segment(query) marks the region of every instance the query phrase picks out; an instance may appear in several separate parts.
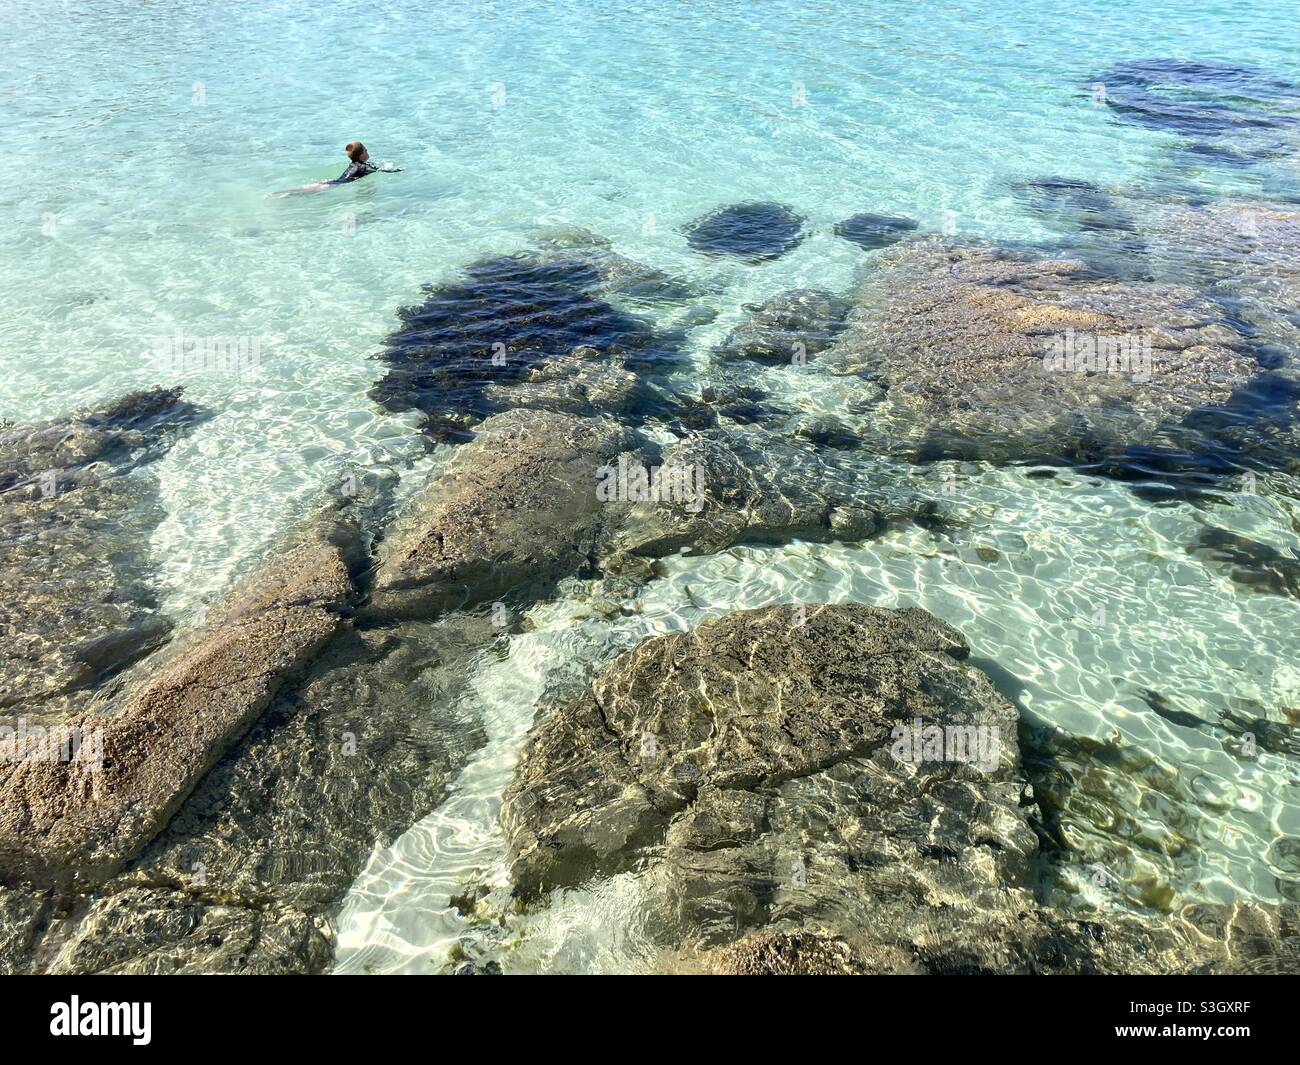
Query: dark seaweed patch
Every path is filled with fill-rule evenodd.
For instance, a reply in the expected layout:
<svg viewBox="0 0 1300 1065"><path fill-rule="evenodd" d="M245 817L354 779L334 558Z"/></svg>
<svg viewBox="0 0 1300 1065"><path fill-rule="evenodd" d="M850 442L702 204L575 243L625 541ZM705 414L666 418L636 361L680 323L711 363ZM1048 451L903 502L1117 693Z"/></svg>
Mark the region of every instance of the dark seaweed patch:
<svg viewBox="0 0 1300 1065"><path fill-rule="evenodd" d="M1147 245L1138 234L1134 219L1115 204L1110 196L1093 183L1068 177L1048 176L1011 183L1011 191L1024 208L1044 226L1063 234L1062 246L1051 249L1053 254L1068 254L1080 257L1098 272L1106 275L1132 278L1147 276Z"/></svg>
<svg viewBox="0 0 1300 1065"><path fill-rule="evenodd" d="M489 393L489 386L517 384L535 368L581 348L594 348L602 357L643 371L664 354L649 323L608 303L597 294L609 281L597 262L581 256L559 257L527 253L482 261L466 268L464 280L430 289L423 304L399 311L400 327L388 339L381 356L389 368L371 390L371 398L389 411L421 410L431 417L425 429L440 437L459 439L467 437L469 427L502 407Z"/></svg>
<svg viewBox="0 0 1300 1065"><path fill-rule="evenodd" d="M1083 231L1130 233L1136 232L1136 225L1132 217L1117 207L1111 198L1096 185L1082 180L1060 177L1041 177L1013 183L1012 188L1021 202L1039 217L1056 224L1063 223Z"/></svg>
<svg viewBox="0 0 1300 1065"><path fill-rule="evenodd" d="M910 218L869 213L857 214L836 224L834 233L866 250L874 250L896 243L918 228L918 223Z"/></svg>
<svg viewBox="0 0 1300 1065"><path fill-rule="evenodd" d="M1277 149L1260 149L1240 151L1205 142L1195 142L1178 149L1178 153L1191 165L1202 164L1210 164L1237 169L1251 167L1263 160L1276 157L1284 153Z"/></svg>
<svg viewBox="0 0 1300 1065"><path fill-rule="evenodd" d="M804 239L803 219L788 207L775 202L748 202L721 208L691 223L686 229L688 244L695 250L711 255L729 255L754 263L777 258L792 250Z"/></svg>
<svg viewBox="0 0 1300 1065"><path fill-rule="evenodd" d="M1296 122L1296 117L1277 110L1279 106L1293 108L1300 104L1300 86L1262 71L1227 64L1168 59L1152 59L1120 63L1093 80L1105 87L1105 103L1120 119L1150 128L1197 138L1212 138L1253 129L1275 129Z"/></svg>
<svg viewBox="0 0 1300 1065"><path fill-rule="evenodd" d="M1219 528L1209 527L1203 529L1196 544L1188 552L1208 563L1225 567L1228 577L1240 587L1266 594L1300 596L1300 558L1285 554L1271 546Z"/></svg>

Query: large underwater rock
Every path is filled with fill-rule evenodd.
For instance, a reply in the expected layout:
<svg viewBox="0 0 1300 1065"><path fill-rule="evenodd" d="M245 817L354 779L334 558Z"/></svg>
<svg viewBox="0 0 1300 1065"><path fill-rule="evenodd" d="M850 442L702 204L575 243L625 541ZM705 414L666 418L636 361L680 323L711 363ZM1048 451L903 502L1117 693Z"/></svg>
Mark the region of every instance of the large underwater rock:
<svg viewBox="0 0 1300 1065"><path fill-rule="evenodd" d="M423 492L413 499L384 542L365 617L382 622L425 617L499 598L528 599L547 594L560 579L610 570L629 571L629 564L687 550L699 556L740 543L784 543L796 538L862 540L880 529L885 516L905 516L921 505L900 485L864 479L861 461L821 454L810 444L760 434L699 432L664 445L607 419L517 409L484 421L474 442L460 446ZM650 489L651 478L660 478L660 488Z"/></svg>
<svg viewBox="0 0 1300 1065"><path fill-rule="evenodd" d="M609 515L597 494L600 470L637 445L633 434L612 419L587 419L564 414L521 410L497 415L482 424L474 441L457 449L446 466L409 508L408 514L383 544L368 611L386 617L427 615L505 595L546 588L587 566Z"/></svg>
<svg viewBox="0 0 1300 1065"><path fill-rule="evenodd" d="M245 738L217 764L161 834L102 893L70 934L53 972L311 973L326 970L333 959L335 912L376 846L386 845L444 800L450 782L483 740L481 727L456 709L478 655L489 652L499 631L485 612L403 627L402 632L345 630L314 662L301 683L284 688Z"/></svg>
<svg viewBox="0 0 1300 1065"><path fill-rule="evenodd" d="M981 672L962 664L968 649L958 633L924 611L812 605L738 612L704 623L690 633L649 638L602 670L586 694L554 708L531 737L502 806L513 883L523 896L639 868L655 900L669 945L732 943L750 930L830 931L851 944L921 960L935 971L1016 970L1031 965L1039 931L1025 929L1037 840L1022 800L1015 712ZM958 735L969 762L955 758Z"/></svg>
<svg viewBox="0 0 1300 1065"><path fill-rule="evenodd" d="M653 461L684 474L692 491L675 498L648 499L629 504L609 526L598 553L606 566L616 566L627 557L655 558L682 552L697 556L718 552L736 544L781 544L796 539L820 542L863 540L879 531L887 518L915 512L916 504L900 486L865 478L862 464L819 451L816 447L763 432L737 430L730 432L700 432L661 449Z"/></svg>
<svg viewBox="0 0 1300 1065"><path fill-rule="evenodd" d="M82 738L77 756L53 758L34 751L18 762L0 765L0 871L5 877L82 888L102 883L160 831L219 756L245 733L284 681L309 662L340 628L339 610L353 600L356 591L340 548L322 537L285 549L263 574L253 577L194 638L167 652L165 661L148 662L148 678L107 713L89 713L64 721L60 727Z"/></svg>
<svg viewBox="0 0 1300 1065"><path fill-rule="evenodd" d="M805 237L803 219L787 206L772 202L745 202L716 209L689 224L685 230L689 247L709 255L734 257L755 264L779 258L799 245Z"/></svg>
<svg viewBox="0 0 1300 1065"><path fill-rule="evenodd" d="M909 218L866 212L855 215L836 224L834 234L866 250L874 250L885 247L905 239L918 228L918 222Z"/></svg>
<svg viewBox="0 0 1300 1065"><path fill-rule="evenodd" d="M1300 907L1243 902L1232 904L1192 904L1169 916L1108 911L1065 915L1042 909L1024 912L1025 941L1040 953L1015 959L1018 964L1011 969L964 963L936 966L926 946L869 934L852 940L815 926L809 929L755 932L725 946L711 947L670 960L665 971L730 975L922 975L930 973L1005 973L1099 975L1256 975L1294 973L1300 963Z"/></svg>
<svg viewBox="0 0 1300 1065"><path fill-rule="evenodd" d="M1220 203L1203 205L1161 205L1150 212L1152 239L1180 273L1227 303L1258 332L1261 339L1286 353L1294 366L1300 346L1300 316L1295 312L1300 303L1300 210L1250 203Z"/></svg>
<svg viewBox="0 0 1300 1065"><path fill-rule="evenodd" d="M1257 353L1264 370L1235 396L1227 409L1216 413L1212 426L1223 463L1238 469L1300 471L1300 297L1300 210L1266 203L1228 202L1211 204L1157 204L1149 207L1144 221L1153 247L1167 264L1166 270L1195 285L1231 313Z"/></svg>
<svg viewBox="0 0 1300 1065"><path fill-rule="evenodd" d="M243 901L206 898L166 889L125 888L96 901L46 972L55 975L87 974L104 975L268 975L322 971L332 958L332 943L327 922L262 899Z"/></svg>
<svg viewBox="0 0 1300 1065"><path fill-rule="evenodd" d="M726 614L687 633L649 638L602 669L586 692L554 706L533 732L505 796L502 816L515 892L524 898L630 871L644 889L645 925L664 950L664 971L757 974L824 973L1117 973L1264 971L1286 967L1300 950L1300 909L1256 904L1187 906L1173 915L1090 909L1057 912L1037 899L1039 815L1020 762L1016 711L968 659L961 635L925 611L807 605Z"/></svg>
<svg viewBox="0 0 1300 1065"><path fill-rule="evenodd" d="M1261 369L1217 303L1184 286L1103 279L1079 261L1034 259L991 247L919 240L881 252L841 340L816 363L836 373L861 375L861 401L871 399L873 444L900 453L1066 461L1097 459L1149 441L1162 428L1175 427L1194 412L1224 404Z"/></svg>
<svg viewBox="0 0 1300 1065"><path fill-rule="evenodd" d="M761 362L790 364L817 354L831 346L842 329L851 304L846 300L833 294L811 290L792 290L778 294L751 310L750 316L727 336L717 353L720 357L728 360L743 359Z"/></svg>
<svg viewBox="0 0 1300 1065"><path fill-rule="evenodd" d="M36 724L54 723L86 705L96 684L164 643L172 626L159 612L146 558L149 535L163 517L155 482L140 468L164 452L198 415L177 389L153 389L124 397L102 408L0 433L0 712Z"/></svg>
<svg viewBox="0 0 1300 1065"><path fill-rule="evenodd" d="M638 410L647 400L644 379L634 371L610 363L593 347L581 347L555 360L532 367L513 385L491 383L484 389L484 397L490 404L503 410L522 409L571 414L587 417L606 415L622 420L638 421Z"/></svg>

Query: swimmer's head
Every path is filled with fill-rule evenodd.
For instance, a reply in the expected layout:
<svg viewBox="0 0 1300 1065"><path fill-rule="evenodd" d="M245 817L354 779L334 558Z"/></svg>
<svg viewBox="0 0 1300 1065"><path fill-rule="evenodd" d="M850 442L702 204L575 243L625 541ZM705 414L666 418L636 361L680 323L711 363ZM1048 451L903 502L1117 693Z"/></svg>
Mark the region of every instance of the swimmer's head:
<svg viewBox="0 0 1300 1065"><path fill-rule="evenodd" d="M354 141L346 145L345 149L345 153L352 162L365 162L368 158L368 153L365 147L360 141Z"/></svg>

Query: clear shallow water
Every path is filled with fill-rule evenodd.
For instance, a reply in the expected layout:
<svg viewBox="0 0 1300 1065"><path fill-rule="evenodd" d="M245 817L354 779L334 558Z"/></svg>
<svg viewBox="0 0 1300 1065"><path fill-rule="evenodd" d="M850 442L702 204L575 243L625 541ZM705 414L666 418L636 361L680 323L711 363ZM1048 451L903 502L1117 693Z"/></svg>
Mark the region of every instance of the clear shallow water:
<svg viewBox="0 0 1300 1065"><path fill-rule="evenodd" d="M365 393L382 370L370 357L396 323L394 310L479 257L522 249L552 225L579 225L612 241L615 251L698 282L717 319L689 336L702 353L754 303L791 286L846 287L867 256L830 232L835 222L863 210L906 214L922 224L1009 241L1052 237L1007 183L1051 173L1110 187L1195 188L1217 197L1293 190L1300 175L1294 155L1242 169L1189 162L1175 134L1116 121L1086 90L1099 72L1125 60L1174 55L1237 63L1300 80L1295 21L1279 4L973 3L559 3L245 3L227 11L196 2L9 0L0 11L0 111L23 177L0 190L7 239L0 275L0 417L28 422L147 385L181 380L212 417L155 465L169 516L153 542L170 610L180 614L225 586L347 468L407 468L424 453L408 419L380 413ZM1185 551L1196 515L1143 503L1114 483L1067 491L1052 481L998 487L1003 474L970 491L1007 511L1006 492L1021 501L1019 518L982 517L1004 564L924 552L917 542L729 554L693 563L647 592L642 614L622 628L566 621L568 606L538 608L546 622L511 648L545 677L576 671L575 652L610 654L642 633L693 621L685 571L710 584L709 611L796 596L920 602L960 626L980 653L1021 679L1025 712L1086 737L1118 735L1168 768L1204 763L1213 799L1193 800L1194 845L1145 862L1178 893L1275 897L1278 834L1297 835L1291 787L1264 765L1230 765L1207 738L1141 711L1130 675L1191 711L1233 693L1275 711L1289 705L1296 646L1292 600L1243 594ZM418 828L393 873L380 855L343 915L343 964L425 965L460 928L435 914L470 869L492 869L494 801L542 689L489 665L475 685L494 742L434 825ZM618 881L601 896L556 907L518 947L521 966L631 965L640 954ZM758 267L706 258L688 249L681 227L713 207L748 199L781 200L806 217L813 235L788 256ZM150 357L152 337L185 334L256 338L261 352L256 372L160 371ZM338 175L343 143L357 137L405 170L308 198L266 199L265 192ZM1291 483L1215 518L1285 552L1295 549ZM1111 640L1074 623L1094 582L1115 588ZM1135 799L1136 818L1155 836L1175 821L1164 801ZM1086 831L1113 841L1130 830L1096 814ZM395 950L372 955L381 921L392 922ZM791 395L810 410L823 399Z"/></svg>
<svg viewBox="0 0 1300 1065"><path fill-rule="evenodd" d="M599 621L581 598L536 607L529 615L531 631L512 639L508 657L482 668L468 702L487 724L489 743L465 772L445 805L372 859L340 916L340 971L436 971L463 958L498 961L508 970L620 971L652 966L657 952L638 927L636 876L625 875L583 891L557 892L541 910L517 915L509 903L504 841L496 827L499 800L540 698L565 692L595 664L653 634L680 631L730 610L790 602L863 602L890 607L919 604L962 630L976 660L1020 707L1025 723L1101 744L1120 755L1105 768L1081 750L1058 754L1076 773L1077 788L1060 820L1076 856L1053 874L1052 886L1088 905L1169 906L1173 900L1294 899L1300 876L1283 842L1300 834L1300 769L1291 758L1270 752L1239 758L1239 738L1214 725L1229 705L1300 706L1300 664L1295 653L1300 601L1245 591L1186 553L1208 523L1254 534L1277 520L1276 503L1266 497L1231 499L1207 512L1187 505L1153 509L1113 482L1070 473L1043 480L1021 471L962 468L957 480L968 528L937 534L909 526L861 548L817 544L735 549L702 559L671 559L667 576L646 587L625 618ZM1151 688L1206 725L1191 728L1154 714L1142 694ZM460 917L449 900L481 884L493 888L473 922ZM937 468L923 479L941 499L945 482Z"/></svg>

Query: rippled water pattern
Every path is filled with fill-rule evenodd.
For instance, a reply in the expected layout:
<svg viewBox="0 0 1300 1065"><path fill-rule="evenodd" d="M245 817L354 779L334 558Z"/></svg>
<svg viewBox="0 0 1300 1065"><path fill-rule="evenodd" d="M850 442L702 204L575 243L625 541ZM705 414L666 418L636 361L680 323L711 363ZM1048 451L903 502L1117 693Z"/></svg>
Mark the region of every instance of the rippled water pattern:
<svg viewBox="0 0 1300 1065"><path fill-rule="evenodd" d="M845 290L869 254L834 231L848 217L871 212L1007 242L1056 241L1075 193L1022 184L1047 175L1159 193L1300 198L1297 156L1276 150L1281 123L1223 130L1214 92L1166 83L1153 103L1147 59L1172 56L1249 67L1300 82L1295 13L1271 0L1216 5L1036 2L614 2L251 2L226 7L182 0L9 0L0 10L0 108L12 164L0 193L7 248L0 262L0 418L30 422L144 385L179 381L213 416L156 464L168 513L152 547L175 614L222 589L345 469L421 463L420 410L384 410L371 394L386 365L373 359L426 284L456 284L467 264L533 247L544 233L576 226L606 238L616 252L685 280L714 319L685 333L684 358L699 357L742 317L744 306L795 286ZM1054 758L1087 778L1061 822L1078 854L1124 871L1131 905L1167 905L1171 898L1295 895L1300 878L1294 758L1234 759L1223 713L1279 715L1300 706L1296 598L1243 588L1190 549L1209 523L1296 555L1296 484L1279 474L1258 495L1209 512L1186 504L1155 507L1113 481L972 469L961 480L972 523L963 535L902 531L862 548L795 546L679 561L617 625L585 616L581 597L533 610L534 629L512 640L508 661L483 663L469 701L492 739L442 808L373 860L340 918L342 969L431 971L453 966L452 955L493 957L512 969L636 969L652 959L636 925L635 882L623 877L492 929L470 927L448 907L449 896L479 882L501 887L501 841L493 828L500 790L542 695L585 680L593 664L647 633L680 628L732 607L795 599L924 605L960 627L1035 728L1063 730ZM780 202L804 220L801 239L776 260L704 255L691 247L687 227L710 211L741 202ZM179 370L157 363L155 339L176 333L256 339L256 366ZM344 142L357 137L402 169L318 195L268 200L266 192L338 175ZM1285 93L1266 81L1224 87L1273 116L1285 111ZM1089 87L1105 74L1129 95L1098 107ZM825 398L792 393L787 403L814 410ZM1114 753L1089 762L1084 740Z"/></svg>

